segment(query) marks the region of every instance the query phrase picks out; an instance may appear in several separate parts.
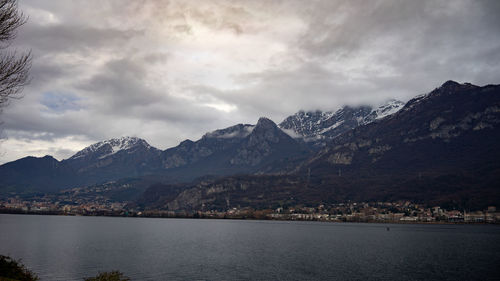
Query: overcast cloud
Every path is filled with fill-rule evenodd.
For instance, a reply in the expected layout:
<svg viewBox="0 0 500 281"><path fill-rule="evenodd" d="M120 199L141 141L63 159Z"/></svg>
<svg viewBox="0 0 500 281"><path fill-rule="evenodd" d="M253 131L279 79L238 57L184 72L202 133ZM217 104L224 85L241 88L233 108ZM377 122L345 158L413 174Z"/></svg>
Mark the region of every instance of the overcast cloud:
<svg viewBox="0 0 500 281"><path fill-rule="evenodd" d="M428 92L449 79L481 85L500 84L500 1L412 1L172 1L64 1L19 0L19 7L30 19L22 28L11 48L31 49L33 54L32 83L24 89L24 98L12 102L1 114L0 164L30 155L41 156L49 154L60 160L97 141L126 135L144 138L152 145L162 149L174 146L186 138L196 140L206 132L238 123L255 123L260 116L266 116L277 122L299 110L335 110L345 104L378 104L390 98L406 101L413 96Z"/></svg>

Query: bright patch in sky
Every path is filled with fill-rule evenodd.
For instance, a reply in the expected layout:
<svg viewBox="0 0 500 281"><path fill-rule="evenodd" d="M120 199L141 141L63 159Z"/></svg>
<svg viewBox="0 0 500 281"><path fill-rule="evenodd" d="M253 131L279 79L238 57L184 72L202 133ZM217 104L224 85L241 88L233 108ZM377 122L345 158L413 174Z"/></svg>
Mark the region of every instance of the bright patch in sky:
<svg viewBox="0 0 500 281"><path fill-rule="evenodd" d="M237 109L238 108L234 105L226 104L217 104L213 103L215 104L205 104L205 106L217 109L217 110L222 111L228 113L229 113Z"/></svg>

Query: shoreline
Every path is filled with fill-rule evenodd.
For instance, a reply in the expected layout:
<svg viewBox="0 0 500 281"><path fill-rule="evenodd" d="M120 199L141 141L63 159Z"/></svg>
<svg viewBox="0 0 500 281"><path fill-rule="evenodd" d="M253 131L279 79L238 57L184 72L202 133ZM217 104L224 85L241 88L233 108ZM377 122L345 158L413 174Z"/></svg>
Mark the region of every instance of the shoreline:
<svg viewBox="0 0 500 281"><path fill-rule="evenodd" d="M269 217L258 218L256 217L241 217L233 216L235 217L227 216L219 217L211 216L198 216L190 215L192 216L185 215L169 216L139 215L136 213L125 215L126 214L110 213L104 214L98 213L84 214L66 213L58 211L52 211L34 212L18 210L10 210L0 209L0 214L2 214L44 216L66 216L70 217L74 216L91 217L111 217L134 218L149 218L172 219L193 219L216 220L244 220L265 221L312 222L343 223L355 223L384 224L400 224L423 225L500 225L500 222L469 222L457 221L453 222L447 221L399 221L361 220L345 220L347 221L339 220L304 219L281 219Z"/></svg>

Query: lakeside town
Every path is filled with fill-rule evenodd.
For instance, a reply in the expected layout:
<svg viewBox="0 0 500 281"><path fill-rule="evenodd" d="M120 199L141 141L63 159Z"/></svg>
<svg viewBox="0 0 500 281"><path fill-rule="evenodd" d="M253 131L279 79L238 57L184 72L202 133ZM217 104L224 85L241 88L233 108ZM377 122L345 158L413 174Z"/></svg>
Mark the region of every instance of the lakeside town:
<svg viewBox="0 0 500 281"><path fill-rule="evenodd" d="M35 214L63 215L101 216L161 217L166 218L203 218L226 219L258 219L281 220L327 221L338 222L376 222L411 223L500 223L500 213L494 205L482 210L471 211L452 209L448 209L438 206L431 207L407 201L387 202L349 202L333 204L321 204L317 206L291 206L256 210L248 207L232 208L225 210L174 210L141 208L127 202L118 202L103 195L107 187L103 186L96 188L76 188L63 191L58 193L29 198L11 197L0 201L0 213Z"/></svg>

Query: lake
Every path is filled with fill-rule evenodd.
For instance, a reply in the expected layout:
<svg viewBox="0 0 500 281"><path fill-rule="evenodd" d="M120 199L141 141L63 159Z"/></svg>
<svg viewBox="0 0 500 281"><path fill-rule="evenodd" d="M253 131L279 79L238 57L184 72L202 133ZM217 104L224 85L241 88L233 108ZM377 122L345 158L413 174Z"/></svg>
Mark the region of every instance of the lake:
<svg viewBox="0 0 500 281"><path fill-rule="evenodd" d="M95 276L99 271L120 270L133 280L380 280L500 280L500 225L430 225L297 222L238 220L178 219L13 215L0 214L0 254L21 258L23 263L43 280L81 280L85 277Z"/></svg>

